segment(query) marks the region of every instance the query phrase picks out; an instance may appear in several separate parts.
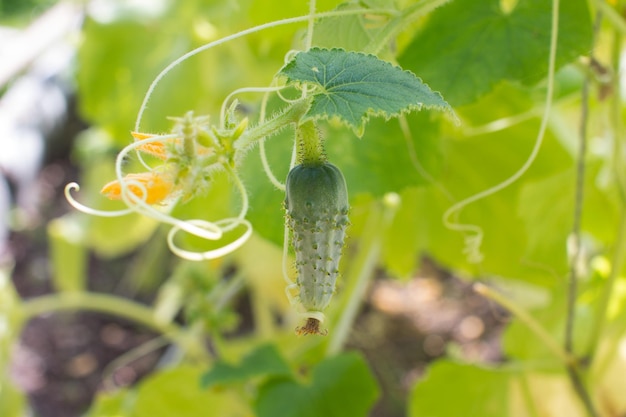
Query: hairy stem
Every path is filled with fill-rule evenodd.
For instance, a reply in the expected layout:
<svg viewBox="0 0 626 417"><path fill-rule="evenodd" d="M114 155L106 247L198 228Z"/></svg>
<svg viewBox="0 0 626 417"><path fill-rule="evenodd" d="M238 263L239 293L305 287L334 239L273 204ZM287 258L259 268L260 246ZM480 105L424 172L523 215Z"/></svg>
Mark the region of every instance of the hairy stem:
<svg viewBox="0 0 626 417"><path fill-rule="evenodd" d="M252 145L264 139L277 133L282 129L293 123L298 123L301 118L306 114L310 104L309 100L299 100L291 104L289 108L274 117L248 129L240 138L235 141L234 146L237 149L246 149Z"/></svg>
<svg viewBox="0 0 626 417"><path fill-rule="evenodd" d="M186 60L200 53L239 38L268 29L297 23L308 22L315 18L334 17L341 16L365 14L397 15L397 11L390 9L357 9L353 10L339 10L295 17L274 21L247 29L230 35L208 43L188 52L172 62L159 73L152 82L147 91L144 97L137 116L134 130L139 132L142 118L150 99L156 88L164 77L172 70ZM441 0L427 0L430 1L443 1Z"/></svg>
<svg viewBox="0 0 626 417"><path fill-rule="evenodd" d="M327 159L324 152L322 139L318 130L314 122L310 121L305 122L300 124L299 123L296 129L296 137L298 152L298 163L311 166L323 164Z"/></svg>

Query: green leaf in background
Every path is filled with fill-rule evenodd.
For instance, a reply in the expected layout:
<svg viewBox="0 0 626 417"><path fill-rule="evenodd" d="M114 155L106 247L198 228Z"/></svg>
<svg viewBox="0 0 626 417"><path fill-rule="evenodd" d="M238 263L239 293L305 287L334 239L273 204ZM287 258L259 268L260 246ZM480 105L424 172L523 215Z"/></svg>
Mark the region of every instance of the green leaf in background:
<svg viewBox="0 0 626 417"><path fill-rule="evenodd" d="M362 135L365 124L371 115L382 116L387 119L398 116L406 112L423 108L449 109L448 105L439 94L434 92L412 73L395 66L374 56L355 52L348 52L342 49L327 49L313 48L305 52L298 53L279 73L287 77L288 82L313 84L320 89L314 93L313 102L306 116L316 119L324 118L329 119L337 118Z"/></svg>
<svg viewBox="0 0 626 417"><path fill-rule="evenodd" d="M521 190L518 208L518 213L525 223L528 239L528 245L526 254L528 261L537 264L549 263L556 271L565 271L568 266L566 242L567 236L571 230L573 222L573 210L574 198L573 189L574 183L573 168L538 181L525 184ZM550 233L546 233L549 229Z"/></svg>
<svg viewBox="0 0 626 417"><path fill-rule="evenodd" d="M562 371L563 366L555 356L537 336L518 320L514 320L506 329L503 338L503 349L506 355L517 360L527 361L535 366L541 365L544 369L554 371ZM549 333L559 345L563 345L564 332L566 317L563 313L566 309L566 289L564 280L559 285L555 285L546 303L531 310L533 316ZM581 352L588 347L589 338L592 333L593 317L591 307L583 299L579 298L576 313L576 332L574 332L574 348L575 352ZM524 300L517 301L516 297L522 294L505 294L519 304Z"/></svg>
<svg viewBox="0 0 626 417"><path fill-rule="evenodd" d="M283 203L285 198L285 193L275 187L265 175L258 149L256 148L247 154L245 160L240 169L240 174L244 183L250 191L250 207L247 217L253 225L255 232L279 246L283 245L285 219ZM267 158L272 171L279 181L284 183L288 173L294 137L293 129L286 129L265 143Z"/></svg>
<svg viewBox="0 0 626 417"><path fill-rule="evenodd" d="M17 387L13 383L8 376L0 375L0 414L4 417L22 417L26 415L27 403L26 395Z"/></svg>
<svg viewBox="0 0 626 417"><path fill-rule="evenodd" d="M245 19L248 11L241 2L209 2L202 0L189 0L184 2L163 2L165 7L151 7L155 2L148 2L139 6L150 10L161 9L158 14L148 12L129 14L124 12L126 2L113 2L106 19L87 19L84 25L78 59L79 70L77 79L81 115L88 121L108 131L115 138L117 145L125 145L133 141L128 132L134 129L135 119L144 96L151 82L168 64L194 48L253 25ZM198 114L217 114L223 99L234 89L245 86L269 84L276 71L284 62L284 50L280 50L278 58L266 53L273 51L274 41L264 41L261 46L249 45L247 37L204 52L178 66L165 76L155 90L141 125L145 131L155 133L168 132L172 125L167 116L181 116L191 109ZM290 38L297 27L287 26L272 31L281 42ZM254 3L270 12L270 16L282 8L267 8L263 1ZM305 14L307 7L303 3L300 14Z"/></svg>
<svg viewBox="0 0 626 417"><path fill-rule="evenodd" d="M232 365L224 362L218 362L206 373L202 377L201 383L203 387L211 387L215 385L220 385L239 382L243 382L253 377L268 376L287 376L291 374L291 370L274 345L264 345L259 347L243 358L240 364L236 365Z"/></svg>
<svg viewBox="0 0 626 417"><path fill-rule="evenodd" d="M330 127L326 131L326 139L325 144L329 159L343 170L350 195L364 193L379 197L389 192L400 192L407 187L430 184L429 180L440 176L442 164L441 118L426 111L404 115L410 135L405 137L398 120L373 119L368 123L366 131L361 140L355 140L352 131Z"/></svg>
<svg viewBox="0 0 626 417"><path fill-rule="evenodd" d="M47 227L51 261L53 284L57 291L81 291L85 289L87 260L87 252L84 240L84 231L81 223L76 215L69 215L67 216L55 219L48 223Z"/></svg>
<svg viewBox="0 0 626 417"><path fill-rule="evenodd" d="M458 363L447 360L436 361L429 367L424 378L417 382L410 394L408 417L506 417L555 416L582 417L588 415L583 411L580 400L575 397L570 382L564 372L554 373L526 372L505 367L493 368L472 364Z"/></svg>
<svg viewBox="0 0 626 417"><path fill-rule="evenodd" d="M378 395L378 389L375 381L367 365L361 357L354 353L348 353L327 359L320 363L312 370L310 384L302 385L291 379L283 378L277 378L269 381L260 388L257 402L255 407L258 417L308 417L331 416L345 416L356 417L367 416Z"/></svg>
<svg viewBox="0 0 626 417"><path fill-rule="evenodd" d="M199 383L202 370L191 366L181 366L176 368L154 373L140 384L138 389L132 417L218 417L244 415L249 415L250 413L245 402L233 393L227 390L214 391L201 388Z"/></svg>
<svg viewBox="0 0 626 417"><path fill-rule="evenodd" d="M543 0L519 0L512 10L502 10L500 0L456 0L432 13L423 30L418 34L397 59L401 66L418 74L435 89L441 92L449 103L454 106L469 103L491 90L495 84L504 79L513 80L532 85L546 76L551 25L551 2ZM556 63L559 67L588 52L591 40L591 24L586 0L569 0L560 3L559 32Z"/></svg>
<svg viewBox="0 0 626 417"><path fill-rule="evenodd" d="M250 415L250 411L243 400L228 390L215 391L202 389L199 384L201 370L196 367L186 366L180 366L176 368L154 372L140 383L137 388L130 390L123 390L113 393L103 393L98 395L87 417L208 417L241 416Z"/></svg>
<svg viewBox="0 0 626 417"><path fill-rule="evenodd" d="M313 40L313 46L324 48L342 48L349 51L363 51L375 38L377 32L381 29L385 22L379 18L374 18L368 19L367 15L347 15L322 18L315 25ZM341 11L345 10L362 9L362 3L343 3L336 8Z"/></svg>
<svg viewBox="0 0 626 417"><path fill-rule="evenodd" d="M11 353L17 343L23 322L23 311L20 298L15 288L11 279L11 269L6 265L0 265L0 416L13 417L21 417L25 415L26 396L23 391L18 388L12 380L11 371Z"/></svg>
<svg viewBox="0 0 626 417"><path fill-rule="evenodd" d="M97 395L86 417L131 417L132 409L134 403L135 393L134 391L122 389L114 392L102 392Z"/></svg>
<svg viewBox="0 0 626 417"><path fill-rule="evenodd" d="M383 251L385 262L393 263L405 275L411 271L406 269L410 262L409 254L425 252L438 261L457 270L474 271L475 267L467 262L463 253L463 235L445 228L442 221L443 214L453 203L492 186L509 177L523 164L531 150L538 125L538 120L530 120L505 129L475 136L470 140L466 140L456 132L450 132L443 139L444 164L441 175L436 177L426 190L412 190L404 197L387 239L395 245ZM461 221L480 226L484 232L482 251L485 257L480 266L481 274L511 277L549 285L554 282L554 277L528 263L526 257L527 231L523 222L519 221L517 210L520 189L529 181L536 181L572 167L572 160L552 134L548 133L539 156L522 179L496 194L467 206L460 215ZM550 261L549 267L556 266ZM419 258L414 255L414 263Z"/></svg>
<svg viewBox="0 0 626 417"><path fill-rule="evenodd" d="M490 369L474 365L456 363L444 360L431 364L424 379L418 382L410 394L409 405L409 417L498 417L509 416L509 395L511 380L511 373L494 369Z"/></svg>

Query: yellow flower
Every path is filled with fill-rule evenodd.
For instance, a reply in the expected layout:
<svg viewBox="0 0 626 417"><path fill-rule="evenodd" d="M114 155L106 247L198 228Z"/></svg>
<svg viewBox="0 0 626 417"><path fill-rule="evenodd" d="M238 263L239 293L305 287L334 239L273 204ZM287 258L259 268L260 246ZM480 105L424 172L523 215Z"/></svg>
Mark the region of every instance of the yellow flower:
<svg viewBox="0 0 626 417"><path fill-rule="evenodd" d="M138 145L137 149L145 153L149 154L162 160L166 160L168 157L167 149L164 142L159 141L157 142L152 142ZM214 153L213 149L198 145L197 143L196 150L198 155L205 156L209 156ZM154 137L157 135L138 132L131 132L131 134L136 140L140 141ZM183 141L179 138L172 139L168 139L166 142L180 145Z"/></svg>
<svg viewBox="0 0 626 417"><path fill-rule="evenodd" d="M156 204L161 202L168 197L174 188L174 184L170 175L165 174L158 172L152 171L150 172L129 174L124 177L124 182L129 182L128 187L129 191L139 198L144 200L146 204ZM102 188L101 193L111 200L121 200L122 196L122 189L120 181L116 180L108 183ZM144 197L144 192L147 193ZM138 182L141 186L137 185Z"/></svg>
<svg viewBox="0 0 626 417"><path fill-rule="evenodd" d="M156 157L162 160L167 160L167 155L166 148L163 142L152 142L140 145L136 148L141 151ZM137 132L131 132L131 134L135 139L140 141L151 138L156 135Z"/></svg>

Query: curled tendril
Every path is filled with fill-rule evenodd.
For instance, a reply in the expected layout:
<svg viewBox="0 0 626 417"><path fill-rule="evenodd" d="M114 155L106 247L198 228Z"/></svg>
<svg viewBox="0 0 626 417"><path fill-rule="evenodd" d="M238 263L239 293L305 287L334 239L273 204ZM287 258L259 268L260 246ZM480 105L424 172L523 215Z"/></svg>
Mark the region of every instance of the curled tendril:
<svg viewBox="0 0 626 417"><path fill-rule="evenodd" d="M252 226L249 220L237 218L226 218L213 223L204 220L194 219L185 222L198 227L206 227L210 225L222 227L222 231L228 229L232 230L237 226L242 225L246 227L246 231L234 241L218 248L212 250L201 252L185 250L176 245L175 240L175 235L183 229L175 225L169 232L167 238L168 245L171 251L178 256L184 259L194 261L199 261L215 259L226 255L241 247L248 239L252 233Z"/></svg>
<svg viewBox="0 0 626 417"><path fill-rule="evenodd" d="M239 94L246 93L265 93L278 92L286 87L282 86L271 85L266 87L243 87L235 90L230 93L224 100L221 107L220 112L220 123L222 128L224 128L225 121L226 117L226 113L230 103L231 103L234 96Z"/></svg>
<svg viewBox="0 0 626 417"><path fill-rule="evenodd" d="M150 190L146 183L124 174L123 165L128 154L147 144L158 142L165 142L181 135L175 134L170 134L150 137L130 144L121 150L116 158L115 169L117 180L119 184L119 197L129 208L121 210L107 211L94 209L80 203L71 195L71 191L78 191L81 187L76 183L70 183L65 188L65 195L69 203L78 210L87 214L103 217L114 217L126 215L134 212L173 226L167 237L168 244L173 253L185 259L192 260L199 260L214 259L225 255L242 246L249 238L253 229L251 223L245 219L249 205L246 191L241 181L232 168L228 166L225 167L227 172L232 176L242 197L242 207L238 217L224 219L214 222L200 219L182 220L169 215L164 209L156 207L148 203L148 199ZM217 241L223 238L225 233L233 230L242 225L246 228L245 232L234 241L214 250L203 252L193 252L182 249L175 244L174 237L181 231L206 240ZM173 203L176 199L173 191L167 198Z"/></svg>
<svg viewBox="0 0 626 417"><path fill-rule="evenodd" d="M76 200L71 194L72 191L80 191L80 185L75 182L71 182L66 185L64 190L64 194L69 204L76 209L84 213L91 215L102 217L117 217L129 214L133 212L131 208L120 210L112 211L98 210L84 205Z"/></svg>

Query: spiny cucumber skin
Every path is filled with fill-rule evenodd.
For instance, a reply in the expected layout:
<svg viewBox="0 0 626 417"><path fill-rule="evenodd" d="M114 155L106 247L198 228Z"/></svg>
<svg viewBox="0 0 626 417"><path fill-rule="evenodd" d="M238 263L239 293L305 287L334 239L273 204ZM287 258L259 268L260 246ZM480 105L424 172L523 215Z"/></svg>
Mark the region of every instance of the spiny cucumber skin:
<svg viewBox="0 0 626 417"><path fill-rule="evenodd" d="M336 281L339 273L338 268L344 244L346 229L349 223L348 216L348 198L345 180L340 170L329 162L323 164L310 166L298 165L291 170L287 178L285 203L289 227L293 233L293 244L296 256L297 284L299 291L299 301L307 312L322 312L329 304L335 289Z"/></svg>

